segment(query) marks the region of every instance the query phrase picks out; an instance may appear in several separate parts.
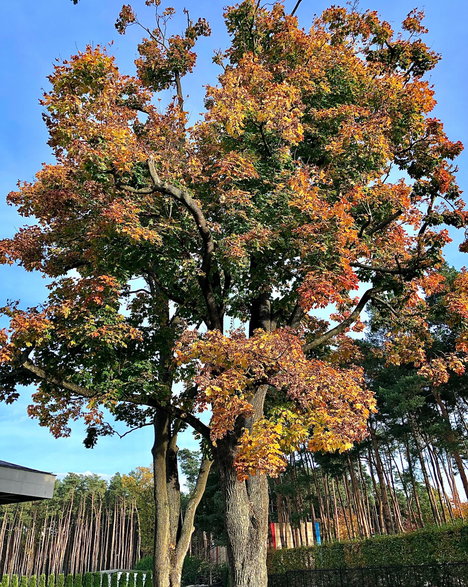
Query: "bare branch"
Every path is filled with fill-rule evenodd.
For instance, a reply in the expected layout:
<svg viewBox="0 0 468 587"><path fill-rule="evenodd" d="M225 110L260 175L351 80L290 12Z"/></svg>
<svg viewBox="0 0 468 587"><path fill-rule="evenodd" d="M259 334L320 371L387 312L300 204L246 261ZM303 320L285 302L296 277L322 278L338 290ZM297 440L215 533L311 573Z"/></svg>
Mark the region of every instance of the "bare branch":
<svg viewBox="0 0 468 587"><path fill-rule="evenodd" d="M303 0L298 0L294 8L291 13L291 17L292 15L293 17L296 12L298 8L302 1Z"/></svg>
<svg viewBox="0 0 468 587"><path fill-rule="evenodd" d="M112 428L113 432L121 439L122 439L129 434L144 427L151 426L153 425L153 422L149 422L145 423L130 429L125 432L126 433L121 434L114 428Z"/></svg>

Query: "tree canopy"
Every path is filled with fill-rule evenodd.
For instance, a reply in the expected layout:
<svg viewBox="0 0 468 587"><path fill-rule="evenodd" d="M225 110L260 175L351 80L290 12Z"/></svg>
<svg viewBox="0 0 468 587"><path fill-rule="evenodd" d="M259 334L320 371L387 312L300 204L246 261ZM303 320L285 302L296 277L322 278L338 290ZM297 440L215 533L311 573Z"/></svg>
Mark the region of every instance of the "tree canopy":
<svg viewBox="0 0 468 587"><path fill-rule="evenodd" d="M442 122L430 115L435 105L434 91L424 77L440 59L424 42L423 13L413 10L397 32L374 12L331 7L306 32L279 2L269 7L247 0L224 11L232 45L214 58L221 68L217 83L206 87L205 112L190 125L184 106L183 77L194 69L196 39L210 33L207 21L189 19L182 34L167 33L173 9L160 10L160 0L146 0L157 16L154 29L141 24L132 6L124 5L115 27L123 34L129 25L141 25L146 35L139 45L135 75L123 74L105 47L91 47L56 65L42 103L56 163L43 166L32 183L23 183L8 198L31 223L0 243L0 259L40 271L50 279L50 298L41 306L24 310L14 303L2 310L11 317L10 328L1 332L1 398L13 402L18 383L38 383L30 413L57 435L68 433L67 419L83 416L95 434L103 431L102 405L129 422L141 422L154 407L194 427L211 445L215 453L242 484L253 476L276 475L286 466L284 455L304 443L314 450L345 450L366 434L366 420L376 407L372 393L366 386L353 333L366 327L359 317L365 307L377 309L390 328L386 351L394 362L411 361L435 379L446 369L462 372L467 338L463 327L452 352L432 359L424 352L431 339L426 320L428 294L440 292L455 319L465 325L468 308L466 273L450 284L444 278L442 249L449 240L447 226L464 227L466 214L451 162L463 147L446 136ZM167 88L176 94L167 108L159 107L154 97ZM172 385L176 378L187 382L186 392L173 394ZM213 413L209 427L196 415L207 408ZM224 328L229 319L239 328Z"/></svg>

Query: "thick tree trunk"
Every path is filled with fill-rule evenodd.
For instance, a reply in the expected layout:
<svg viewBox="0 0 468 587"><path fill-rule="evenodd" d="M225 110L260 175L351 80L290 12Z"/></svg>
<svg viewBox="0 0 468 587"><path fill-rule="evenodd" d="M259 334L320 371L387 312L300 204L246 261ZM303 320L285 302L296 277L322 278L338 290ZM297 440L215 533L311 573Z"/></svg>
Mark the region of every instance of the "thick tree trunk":
<svg viewBox="0 0 468 587"><path fill-rule="evenodd" d="M166 483L169 507L170 541L171 545L175 545L180 534L181 524L181 512L180 487L178 469L178 460L177 431L171 431L171 437L167 447L166 464Z"/></svg>
<svg viewBox="0 0 468 587"><path fill-rule="evenodd" d="M153 580L154 587L170 587L170 508L167 484L167 458L170 436L170 421L168 415L161 410L157 410L154 425L155 438L152 451L153 457L154 479L155 518L154 541Z"/></svg>
<svg viewBox="0 0 468 587"><path fill-rule="evenodd" d="M235 466L235 454L238 440L244 426L250 428L256 420L262 417L264 402L268 386L260 385L252 399L253 415L246 422L239 421L234 432L229 434L219 441L216 450L216 456L225 503L225 519L228 542L227 548L231 574L231 587L267 587L267 570L266 561L267 555L269 498L267 476L258 474L245 481L240 481L237 477Z"/></svg>
<svg viewBox="0 0 468 587"><path fill-rule="evenodd" d="M266 476L262 475L253 476L248 481L239 481L234 467L234 459L237 440L233 435L219 441L216 453L226 508L225 517L228 540L228 557L231 570L231 587L267 587L267 570L266 563L268 532L268 485Z"/></svg>

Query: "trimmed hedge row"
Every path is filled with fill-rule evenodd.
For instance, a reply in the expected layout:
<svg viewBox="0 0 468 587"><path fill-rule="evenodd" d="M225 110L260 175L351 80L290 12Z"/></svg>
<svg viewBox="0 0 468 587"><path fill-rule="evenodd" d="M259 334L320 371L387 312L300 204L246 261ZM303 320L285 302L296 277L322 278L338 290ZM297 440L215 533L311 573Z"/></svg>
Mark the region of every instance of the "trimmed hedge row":
<svg viewBox="0 0 468 587"><path fill-rule="evenodd" d="M468 523L460 523L454 525L442 527L422 529L414 532L396 535L383 535L359 541L346 541L326 544L319 546L270 551L268 557L268 566L269 574L280 574L287 571L313 569L355 568L379 566L404 565L414 565L468 561Z"/></svg>
<svg viewBox="0 0 468 587"><path fill-rule="evenodd" d="M124 572L102 573L98 572L73 575L71 574L46 575L34 576L3 575L0 583L0 587L152 587L152 573L148 571L142 572Z"/></svg>

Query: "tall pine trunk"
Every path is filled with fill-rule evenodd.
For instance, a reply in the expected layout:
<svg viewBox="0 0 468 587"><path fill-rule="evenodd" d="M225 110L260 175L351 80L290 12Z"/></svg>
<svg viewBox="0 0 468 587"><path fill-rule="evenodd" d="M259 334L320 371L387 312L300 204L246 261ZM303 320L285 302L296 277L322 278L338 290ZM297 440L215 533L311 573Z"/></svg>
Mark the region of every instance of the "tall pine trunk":
<svg viewBox="0 0 468 587"><path fill-rule="evenodd" d="M451 443L451 447L450 451L455 461L465 493L466 498L468 499L468 479L462 457L457 447L457 438L452 426L449 413L439 393L433 388L432 391L434 397L440 410L442 416L446 422L449 432L447 440Z"/></svg>

